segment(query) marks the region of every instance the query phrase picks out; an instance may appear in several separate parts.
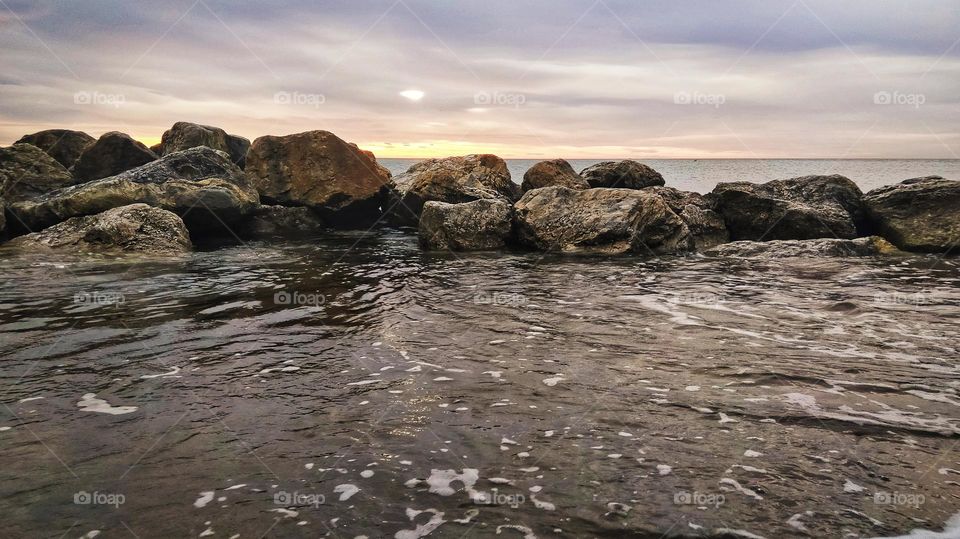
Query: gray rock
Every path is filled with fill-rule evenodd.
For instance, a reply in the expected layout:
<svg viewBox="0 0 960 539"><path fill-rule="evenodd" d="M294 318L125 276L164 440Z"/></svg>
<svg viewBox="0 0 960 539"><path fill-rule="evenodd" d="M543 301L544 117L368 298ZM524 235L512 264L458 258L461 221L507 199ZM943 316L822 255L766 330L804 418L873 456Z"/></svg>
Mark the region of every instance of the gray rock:
<svg viewBox="0 0 960 539"><path fill-rule="evenodd" d="M257 138L250 147L246 159L246 174L267 204L308 207L316 211L331 225L345 227L366 227L380 220L391 192L390 178L383 168L378 166L371 153L363 151L327 131L311 131L285 136L266 136Z"/></svg>
<svg viewBox="0 0 960 539"><path fill-rule="evenodd" d="M48 227L72 217L97 214L112 208L138 203L143 203L175 212L182 217L195 237L224 233L223 227L236 225L259 205L259 197L238 167L232 163L226 153L201 147L171 154L151 163L115 176L69 187L48 193L34 200L15 203L8 206L8 211L15 214L32 231Z"/></svg>
<svg viewBox="0 0 960 539"><path fill-rule="evenodd" d="M0 196L8 202L15 202L30 199L74 183L74 179L66 169L52 157L40 149L30 144L20 143L4 148L0 148Z"/></svg>
<svg viewBox="0 0 960 539"><path fill-rule="evenodd" d="M65 168L71 167L83 152L96 142L95 138L84 132L64 129L51 129L23 136L17 143L24 143L31 144L39 148L52 157Z"/></svg>
<svg viewBox="0 0 960 539"><path fill-rule="evenodd" d="M120 132L109 132L104 134L92 145L83 152L73 165L70 170L74 177L80 182L86 182L116 175L156 160L158 156L143 144Z"/></svg>
<svg viewBox="0 0 960 539"><path fill-rule="evenodd" d="M41 231L16 238L7 243L11 247L29 252L61 251L71 254L82 252L91 252L100 254L135 253L154 255L174 255L189 252L192 247L188 231L180 217L172 212L152 207L146 204L134 204L111 209L96 215L72 218Z"/></svg>
<svg viewBox="0 0 960 539"><path fill-rule="evenodd" d="M710 196L716 203L716 209L724 218L732 240L777 240L831 238L849 239L864 235L869 231L861 190L855 183L843 176L833 175L829 176L809 176L758 184L746 182L719 183Z"/></svg>
<svg viewBox="0 0 960 539"><path fill-rule="evenodd" d="M470 202L458 204L433 201L429 201L424 204L419 225L419 243L424 249L435 250L470 251L498 249L504 247L511 236L512 220L512 206L509 202L493 199L481 199Z"/></svg>
<svg viewBox="0 0 960 539"><path fill-rule="evenodd" d="M426 160L411 166L408 171L393 178L400 200L391 204L394 209L391 219L394 224L414 226L418 224L421 211L426 202L435 201L456 204L482 199L494 199L512 202L519 198L519 187L512 182L506 163L492 153Z"/></svg>
<svg viewBox="0 0 960 539"><path fill-rule="evenodd" d="M228 134L220 128L187 122L176 122L170 129L163 133L158 155L166 155L191 148L203 146L226 152L232 161L240 167L244 169L245 155L251 144L249 140L243 137Z"/></svg>
<svg viewBox="0 0 960 539"><path fill-rule="evenodd" d="M621 161L606 161L595 164L582 170L580 174L592 188L616 188L639 189L656 186L663 186L665 182L662 176L656 171L647 165L631 160L623 160Z"/></svg>
<svg viewBox="0 0 960 539"><path fill-rule="evenodd" d="M898 184L884 187L868 192L864 197L872 223L877 232L904 250L928 252L946 252L956 248L960 242L960 181L948 180L938 176L931 176L906 180Z"/></svg>
<svg viewBox="0 0 960 539"><path fill-rule="evenodd" d="M591 186L578 174L577 174L567 160L559 159L538 162L526 171L521 187L522 193L534 189L552 186L561 186L573 189L587 189Z"/></svg>
<svg viewBox="0 0 960 539"><path fill-rule="evenodd" d="M661 196L645 190L619 189L605 189L574 190L562 187L549 187L530 191L515 205L515 210L518 240L523 244L539 250L589 254L620 254L624 253L665 254L689 251L693 245L687 224L673 212Z"/></svg>
<svg viewBox="0 0 960 539"><path fill-rule="evenodd" d="M327 226L319 215L307 207L267 206L258 206L242 225L239 232L242 237L253 239L264 239L298 237L315 235L326 230Z"/></svg>
<svg viewBox="0 0 960 539"><path fill-rule="evenodd" d="M790 257L866 257L902 253L896 247L881 237L874 236L854 239L826 239L754 241L738 241L718 246L705 252L708 256L727 257L748 257L771 258L775 259Z"/></svg>
<svg viewBox="0 0 960 539"><path fill-rule="evenodd" d="M725 223L721 215L715 211L713 202L699 193L681 191L671 187L653 187L645 189L661 196L674 212L684 220L688 227L695 247L699 251L729 242L730 236Z"/></svg>

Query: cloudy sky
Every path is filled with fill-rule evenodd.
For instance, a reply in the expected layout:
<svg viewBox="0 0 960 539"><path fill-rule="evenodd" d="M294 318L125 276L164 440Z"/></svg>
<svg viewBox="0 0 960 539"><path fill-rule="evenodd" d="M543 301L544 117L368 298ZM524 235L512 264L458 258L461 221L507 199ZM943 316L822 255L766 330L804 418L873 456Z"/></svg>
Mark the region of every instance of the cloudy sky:
<svg viewBox="0 0 960 539"><path fill-rule="evenodd" d="M729 0L360 0L267 2L247 0L0 0L0 144L9 144L25 133L60 126L98 134L117 129L151 144L176 120L216 125L247 138L324 128L386 157L454 155L482 151L509 157L740 157L957 158L960 153L960 0Z"/></svg>

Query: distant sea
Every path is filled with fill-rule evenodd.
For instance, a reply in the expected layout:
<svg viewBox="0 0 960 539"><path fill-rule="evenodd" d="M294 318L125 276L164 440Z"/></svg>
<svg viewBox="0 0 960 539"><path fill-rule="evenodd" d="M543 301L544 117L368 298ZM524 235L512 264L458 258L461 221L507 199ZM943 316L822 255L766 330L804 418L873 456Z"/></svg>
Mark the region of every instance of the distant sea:
<svg viewBox="0 0 960 539"><path fill-rule="evenodd" d="M651 159L639 161L652 167L663 175L667 185L683 190L705 193L711 191L718 182L747 181L758 183L807 175L840 174L853 180L865 191L918 176L938 175L952 179L960 179L960 159L942 160L794 159ZM520 183L526 170L540 160L518 159L508 159L507 163L514 181ZM420 159L379 159L394 175L404 172ZM568 160L575 170L579 171L602 160L582 160Z"/></svg>

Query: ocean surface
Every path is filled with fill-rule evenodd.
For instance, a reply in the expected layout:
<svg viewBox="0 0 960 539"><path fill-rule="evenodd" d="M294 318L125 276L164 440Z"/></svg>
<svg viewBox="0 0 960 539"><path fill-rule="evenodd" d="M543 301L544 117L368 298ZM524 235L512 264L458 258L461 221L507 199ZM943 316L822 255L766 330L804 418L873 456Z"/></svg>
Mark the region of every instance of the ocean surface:
<svg viewBox="0 0 960 539"><path fill-rule="evenodd" d="M758 183L807 175L841 174L855 181L864 191L899 182L905 179L923 176L936 175L951 179L960 179L960 160L847 160L805 159L652 159L646 160L638 159L662 174L667 185L683 190L704 193L711 191L718 182L747 181ZM526 170L540 160L507 159L507 165L515 182L520 183ZM395 175L406 171L418 159L377 159ZM569 160L573 168L578 172L602 160Z"/></svg>
<svg viewBox="0 0 960 539"><path fill-rule="evenodd" d="M916 528L959 531L960 477L960 259L925 256L843 259L734 259L697 256L577 258L521 252L455 254L422 252L408 232L383 230L332 233L306 240L226 246L167 261L95 260L0 252L0 508L2 537L431 538L727 537L899 537ZM872 175L876 162L841 163L862 172L749 162L666 162L652 163L674 186L693 178L778 177L835 171L884 183L921 174L950 174L950 162L897 162L896 172Z"/></svg>

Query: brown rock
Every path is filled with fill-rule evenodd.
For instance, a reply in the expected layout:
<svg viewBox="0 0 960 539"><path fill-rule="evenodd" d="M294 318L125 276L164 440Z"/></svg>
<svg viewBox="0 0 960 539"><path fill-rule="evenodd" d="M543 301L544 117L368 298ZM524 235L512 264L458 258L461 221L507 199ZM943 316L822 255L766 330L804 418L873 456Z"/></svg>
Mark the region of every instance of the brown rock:
<svg viewBox="0 0 960 539"><path fill-rule="evenodd" d="M521 188L522 193L534 189L552 186L561 186L573 189L587 189L591 186L578 174L574 170L566 160L559 159L538 162L525 172Z"/></svg>
<svg viewBox="0 0 960 539"><path fill-rule="evenodd" d="M96 142L95 138L84 132L64 129L51 129L23 136L17 143L24 143L31 144L39 148L52 157L65 168L70 168L83 152Z"/></svg>
<svg viewBox="0 0 960 539"><path fill-rule="evenodd" d="M433 201L429 201L424 204L419 225L419 243L424 249L437 250L466 251L498 249L504 247L511 236L512 220L512 207L509 202L493 199L481 199L465 203L455 204Z"/></svg>
<svg viewBox="0 0 960 539"><path fill-rule="evenodd" d="M143 144L120 132L108 132L103 135L92 145L85 150L70 169L75 178L80 182L86 182L116 175L156 160L158 156Z"/></svg>

